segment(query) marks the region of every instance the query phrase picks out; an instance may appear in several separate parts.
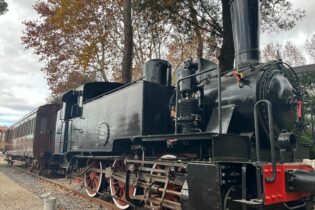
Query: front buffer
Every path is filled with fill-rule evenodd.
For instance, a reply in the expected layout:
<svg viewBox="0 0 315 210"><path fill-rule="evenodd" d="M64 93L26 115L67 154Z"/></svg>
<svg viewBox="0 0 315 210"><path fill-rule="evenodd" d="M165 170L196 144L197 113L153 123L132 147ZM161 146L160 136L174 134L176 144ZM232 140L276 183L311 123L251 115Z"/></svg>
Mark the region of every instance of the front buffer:
<svg viewBox="0 0 315 210"><path fill-rule="evenodd" d="M311 210L313 205L312 196L315 192L315 172L313 168L305 164L299 163L277 164L274 168L271 164L251 163L228 163L210 164L190 163L188 166L187 186L188 195L182 197L182 209L186 209L195 210L199 209L218 210L250 210L254 209L275 210L293 209L306 210ZM275 168L275 175L273 169Z"/></svg>

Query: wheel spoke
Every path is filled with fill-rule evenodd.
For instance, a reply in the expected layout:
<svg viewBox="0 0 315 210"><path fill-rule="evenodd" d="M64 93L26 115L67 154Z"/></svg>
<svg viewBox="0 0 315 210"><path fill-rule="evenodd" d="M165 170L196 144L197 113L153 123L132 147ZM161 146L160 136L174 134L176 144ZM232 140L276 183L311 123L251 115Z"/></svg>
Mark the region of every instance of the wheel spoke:
<svg viewBox="0 0 315 210"><path fill-rule="evenodd" d="M120 189L117 185L115 188L115 194L113 195L118 195L119 196Z"/></svg>
<svg viewBox="0 0 315 210"><path fill-rule="evenodd" d="M97 195L97 192L103 190L99 187L101 186L102 178L102 173L97 172L88 170L84 175L86 188L87 188L86 191L90 197L93 197ZM102 166L100 162L96 161L90 166L91 162L87 161L87 166L98 169L102 169Z"/></svg>
<svg viewBox="0 0 315 210"><path fill-rule="evenodd" d="M96 178L93 183L94 183L96 187L98 186L99 182Z"/></svg>
<svg viewBox="0 0 315 210"><path fill-rule="evenodd" d="M126 200L126 191L124 189L122 192L122 196L123 200Z"/></svg>
<svg viewBox="0 0 315 210"><path fill-rule="evenodd" d="M126 193L125 189L126 183L123 182L113 178L113 175L110 179L110 190L112 195L117 197L120 199L117 199L113 198L113 200L117 207L118 207L121 209L126 209L130 206L129 205L126 200ZM126 167L123 161L121 160L116 160L113 164L112 168L113 172L113 174L121 174L121 175L118 176L123 179L124 177L122 174L125 174L126 170ZM135 188L131 186L130 185L129 191L129 195L133 195L135 192Z"/></svg>

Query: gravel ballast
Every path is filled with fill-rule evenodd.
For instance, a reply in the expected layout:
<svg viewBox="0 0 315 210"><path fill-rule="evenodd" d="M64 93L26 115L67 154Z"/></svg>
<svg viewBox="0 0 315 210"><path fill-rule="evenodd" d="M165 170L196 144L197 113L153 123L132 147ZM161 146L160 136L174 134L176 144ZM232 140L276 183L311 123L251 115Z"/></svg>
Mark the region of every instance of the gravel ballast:
<svg viewBox="0 0 315 210"><path fill-rule="evenodd" d="M20 169L15 167L9 166L2 161L0 164L0 172L4 174L19 185L24 188L28 191L32 193L43 201L48 197L53 197L57 199L57 209L64 210L82 210L91 209L89 210L96 209L105 209L107 208L102 208L77 196L63 190L45 182L40 181L31 176L24 171Z"/></svg>

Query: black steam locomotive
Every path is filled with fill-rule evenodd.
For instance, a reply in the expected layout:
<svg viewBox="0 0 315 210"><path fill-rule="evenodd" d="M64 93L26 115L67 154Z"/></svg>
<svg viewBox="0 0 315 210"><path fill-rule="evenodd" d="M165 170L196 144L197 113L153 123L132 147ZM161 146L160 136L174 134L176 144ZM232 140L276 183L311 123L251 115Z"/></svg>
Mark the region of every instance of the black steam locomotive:
<svg viewBox="0 0 315 210"><path fill-rule="evenodd" d="M171 86L171 65L165 60L151 60L144 66L144 79L127 84L104 82L88 83L63 95L63 106L57 113L56 127L54 147L42 152L49 161L49 166L65 167L68 171L83 168L85 188L90 197L105 193L110 194L118 208L123 209L131 208L207 210L270 209L312 209L312 193L315 193L315 172L313 168L300 162L309 156L299 143L296 133L303 128L303 93L294 70L282 61L259 62L259 0L231 0L231 10L236 56L235 61L236 69L222 74L216 64L204 59L186 61L176 72L177 86Z"/></svg>

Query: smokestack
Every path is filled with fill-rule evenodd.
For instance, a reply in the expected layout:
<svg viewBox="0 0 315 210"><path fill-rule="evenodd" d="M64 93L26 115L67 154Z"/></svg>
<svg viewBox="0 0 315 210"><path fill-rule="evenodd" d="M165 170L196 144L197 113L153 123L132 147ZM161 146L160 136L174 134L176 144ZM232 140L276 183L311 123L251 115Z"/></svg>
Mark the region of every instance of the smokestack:
<svg viewBox="0 0 315 210"><path fill-rule="evenodd" d="M260 63L260 13L259 0L231 0L230 3L231 18L233 31L233 35L235 51L235 67L242 67L251 64Z"/></svg>

